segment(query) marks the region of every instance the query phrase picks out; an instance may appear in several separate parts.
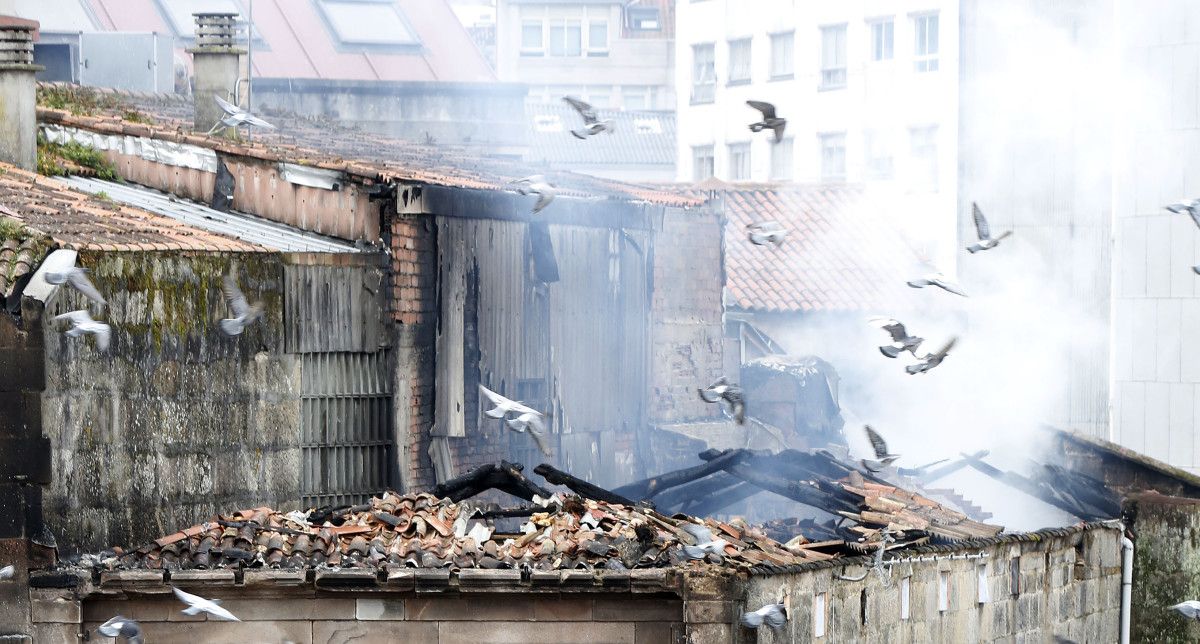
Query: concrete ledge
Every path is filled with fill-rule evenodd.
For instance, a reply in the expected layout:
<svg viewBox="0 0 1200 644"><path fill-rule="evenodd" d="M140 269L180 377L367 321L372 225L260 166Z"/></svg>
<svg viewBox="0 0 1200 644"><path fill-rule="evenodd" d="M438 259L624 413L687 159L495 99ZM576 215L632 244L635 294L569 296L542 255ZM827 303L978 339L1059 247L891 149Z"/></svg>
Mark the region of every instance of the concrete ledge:
<svg viewBox="0 0 1200 644"><path fill-rule="evenodd" d="M303 569L292 569L290 570L248 570L244 572L243 581L244 586L282 586L286 587L303 585L307 582L307 571Z"/></svg>
<svg viewBox="0 0 1200 644"><path fill-rule="evenodd" d="M209 586L233 586L236 581L235 571L227 569L221 570L184 570L172 572L170 576L171 585L184 586L202 585Z"/></svg>
<svg viewBox="0 0 1200 644"><path fill-rule="evenodd" d="M520 570L514 569L463 569L458 572L459 584L464 587L493 586L498 584L517 585L522 581L522 574Z"/></svg>
<svg viewBox="0 0 1200 644"><path fill-rule="evenodd" d="M330 570L318 570L314 577L314 582L317 588L328 590L366 590L377 586L377 578L375 570L361 569L332 569Z"/></svg>
<svg viewBox="0 0 1200 644"><path fill-rule="evenodd" d="M108 588L144 588L164 585L164 576L162 571L126 570L128 571L106 571L101 573L100 580L101 587Z"/></svg>
<svg viewBox="0 0 1200 644"><path fill-rule="evenodd" d="M386 579L386 583L389 590L398 591L410 591L415 589L416 585L416 574L415 569L398 568L389 572Z"/></svg>
<svg viewBox="0 0 1200 644"><path fill-rule="evenodd" d="M418 592L445 590L450 584L450 569L415 569L415 578L416 588Z"/></svg>
<svg viewBox="0 0 1200 644"><path fill-rule="evenodd" d="M593 586L596 582L596 578L593 572L578 570L564 570L560 572L560 585L565 586Z"/></svg>

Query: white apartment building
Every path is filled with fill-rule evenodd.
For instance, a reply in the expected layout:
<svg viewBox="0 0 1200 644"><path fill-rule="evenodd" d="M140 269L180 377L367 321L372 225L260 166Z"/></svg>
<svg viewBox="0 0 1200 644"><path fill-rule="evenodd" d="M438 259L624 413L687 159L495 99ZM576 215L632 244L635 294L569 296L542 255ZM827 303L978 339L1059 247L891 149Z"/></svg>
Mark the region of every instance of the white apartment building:
<svg viewBox="0 0 1200 644"><path fill-rule="evenodd" d="M678 115L678 180L691 181L714 177L728 181L865 182L894 195L904 228L920 251L952 271L957 157L958 3L951 0L868 0L861 2L796 2L792 0L681 0L676 9L676 76ZM769 133L754 134L746 127L760 116L745 104L747 100L771 101L789 122L784 140L776 145Z"/></svg>
<svg viewBox="0 0 1200 644"><path fill-rule="evenodd" d="M576 96L602 109L649 110L670 110L675 108L674 81L672 0L499 0L496 9L496 67L500 81L528 83L530 103L556 103L565 95Z"/></svg>

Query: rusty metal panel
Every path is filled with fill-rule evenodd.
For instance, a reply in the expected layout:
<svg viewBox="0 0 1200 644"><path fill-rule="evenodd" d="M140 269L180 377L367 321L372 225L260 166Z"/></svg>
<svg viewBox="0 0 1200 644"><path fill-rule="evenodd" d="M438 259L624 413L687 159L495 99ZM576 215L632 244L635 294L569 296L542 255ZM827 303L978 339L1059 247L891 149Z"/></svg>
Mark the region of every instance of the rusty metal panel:
<svg viewBox="0 0 1200 644"><path fill-rule="evenodd" d="M377 351L387 344L387 333L384 327L385 293L382 270L376 267L309 265L286 265L285 270L285 340L288 353L305 353L338 351L369 352Z"/></svg>

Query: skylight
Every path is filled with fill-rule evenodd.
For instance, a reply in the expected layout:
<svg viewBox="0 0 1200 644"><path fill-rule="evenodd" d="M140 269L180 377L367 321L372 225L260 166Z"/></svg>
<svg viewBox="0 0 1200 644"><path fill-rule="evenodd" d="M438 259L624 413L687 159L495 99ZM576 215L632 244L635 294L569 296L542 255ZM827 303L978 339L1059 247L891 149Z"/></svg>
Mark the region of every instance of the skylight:
<svg viewBox="0 0 1200 644"><path fill-rule="evenodd" d="M327 22L339 41L344 45L418 45L420 41L395 4L389 2L342 0L319 0L319 5Z"/></svg>
<svg viewBox="0 0 1200 644"><path fill-rule="evenodd" d="M82 0L16 0L11 9L12 14L22 18L40 21L40 30L47 33L70 33L95 31L96 26Z"/></svg>

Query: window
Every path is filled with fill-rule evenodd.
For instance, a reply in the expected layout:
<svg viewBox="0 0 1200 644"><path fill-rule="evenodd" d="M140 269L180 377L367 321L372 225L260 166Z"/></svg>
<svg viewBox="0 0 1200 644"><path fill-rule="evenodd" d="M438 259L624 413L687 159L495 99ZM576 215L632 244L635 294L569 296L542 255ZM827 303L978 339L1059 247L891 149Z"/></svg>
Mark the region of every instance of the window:
<svg viewBox="0 0 1200 644"><path fill-rule="evenodd" d="M813 624L813 637L824 637L826 629L826 593L818 593L814 595L813 602L812 620Z"/></svg>
<svg viewBox="0 0 1200 644"><path fill-rule="evenodd" d="M576 57L582 55L582 41L581 22L577 20L566 20L561 19L550 21L549 36L549 55L559 57Z"/></svg>
<svg viewBox="0 0 1200 644"><path fill-rule="evenodd" d="M910 183L920 189L936 192L938 188L937 126L914 128L910 130L910 144L912 164L912 177Z"/></svg>
<svg viewBox="0 0 1200 644"><path fill-rule="evenodd" d="M742 143L729 144L728 148L729 176L729 180L734 181L746 181L750 179L751 165L751 157L750 144L746 142Z"/></svg>
<svg viewBox="0 0 1200 644"><path fill-rule="evenodd" d="M700 181L713 177L715 169L714 160L714 152L712 144L704 146L695 146L692 148L693 156L693 180Z"/></svg>
<svg viewBox="0 0 1200 644"><path fill-rule="evenodd" d="M819 139L821 154L821 181L844 181L846 176L845 159L845 133L832 133L819 135Z"/></svg>
<svg viewBox="0 0 1200 644"><path fill-rule="evenodd" d="M914 70L918 72L929 72L938 70L938 32L939 22L937 14L914 16L915 47L914 52Z"/></svg>
<svg viewBox="0 0 1200 644"><path fill-rule="evenodd" d="M732 85L749 83L751 79L751 38L742 39L729 41L729 59L728 84Z"/></svg>
<svg viewBox="0 0 1200 644"><path fill-rule="evenodd" d="M790 79L794 77L794 32L771 34L770 39L771 46L770 79L777 80Z"/></svg>
<svg viewBox="0 0 1200 644"><path fill-rule="evenodd" d="M866 588L860 591L860 620L862 625L866 625L868 622L868 597Z"/></svg>
<svg viewBox="0 0 1200 644"><path fill-rule="evenodd" d="M521 55L526 56L539 56L544 55L543 24L542 20L525 20L522 22L521 43Z"/></svg>
<svg viewBox="0 0 1200 644"><path fill-rule="evenodd" d="M937 595L938 609L941 613L949 610L949 571L938 571L938 595Z"/></svg>
<svg viewBox="0 0 1200 644"><path fill-rule="evenodd" d="M771 145L771 161L770 178L773 180L782 180L787 181L793 179L793 155L794 147L792 138L787 138Z"/></svg>
<svg viewBox="0 0 1200 644"><path fill-rule="evenodd" d="M611 87L607 86L592 86L587 88L586 94L587 100L594 108L601 109L608 109L611 105Z"/></svg>
<svg viewBox="0 0 1200 644"><path fill-rule="evenodd" d="M626 7L626 17L629 29L633 31L658 31L662 30L659 7Z"/></svg>
<svg viewBox="0 0 1200 644"><path fill-rule="evenodd" d="M874 62L892 60L894 56L894 21L890 19L874 21L870 23L871 34L870 53L870 60Z"/></svg>
<svg viewBox="0 0 1200 644"><path fill-rule="evenodd" d="M834 89L844 87L846 83L846 25L821 27L821 89Z"/></svg>
<svg viewBox="0 0 1200 644"><path fill-rule="evenodd" d="M911 577L907 576L901 579L900 586L900 620L908 620L910 617L910 599Z"/></svg>
<svg viewBox="0 0 1200 644"><path fill-rule="evenodd" d="M606 20L589 20L588 53L589 56L608 56L608 24Z"/></svg>
<svg viewBox="0 0 1200 644"><path fill-rule="evenodd" d="M986 564L981 563L976 566L977 582L977 602L984 605L990 601L990 591L988 583Z"/></svg>
<svg viewBox="0 0 1200 644"><path fill-rule="evenodd" d="M894 177L894 164L890 143L885 135L877 131L868 130L864 132L864 140L865 178L869 180L888 180Z"/></svg>
<svg viewBox="0 0 1200 644"><path fill-rule="evenodd" d="M624 110L646 110L650 109L646 87L638 86L627 86L622 88L622 105Z"/></svg>
<svg viewBox="0 0 1200 644"><path fill-rule="evenodd" d="M342 45L420 45L419 40L400 12L395 3L379 3L321 0L318 4L327 22Z"/></svg>
<svg viewBox="0 0 1200 644"><path fill-rule="evenodd" d="M1020 594L1020 561L1019 557L1012 557L1010 560L1009 570L1010 578L1010 593L1014 598Z"/></svg>
<svg viewBox="0 0 1200 644"><path fill-rule="evenodd" d="M693 45L693 86L691 103L709 103L714 100L716 79L715 74L714 45L710 44Z"/></svg>

